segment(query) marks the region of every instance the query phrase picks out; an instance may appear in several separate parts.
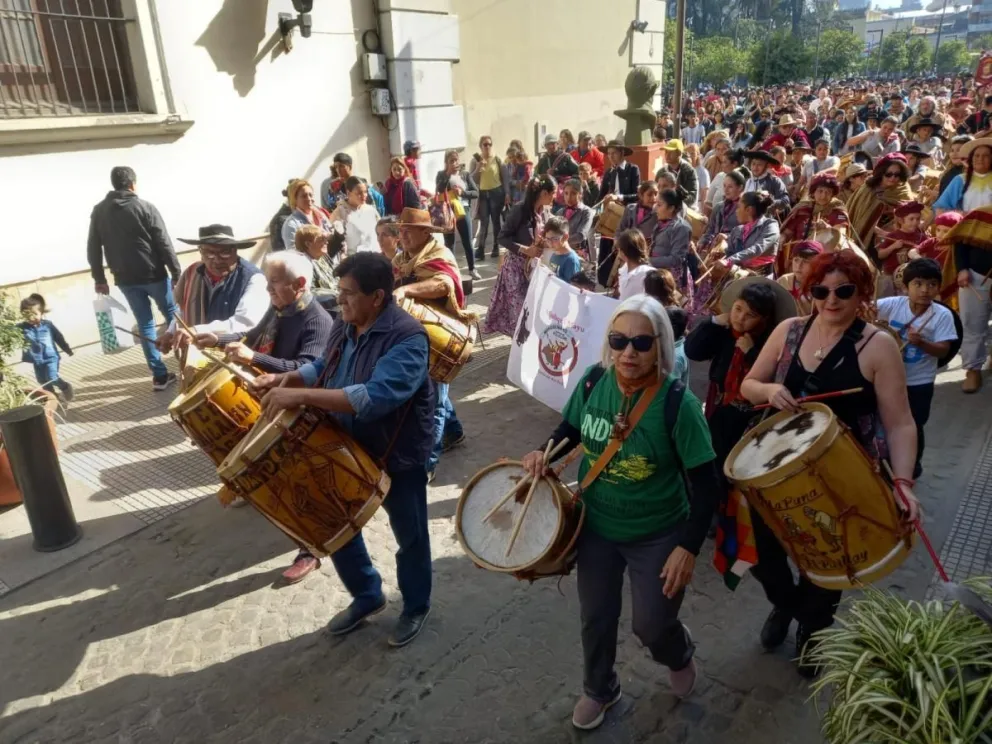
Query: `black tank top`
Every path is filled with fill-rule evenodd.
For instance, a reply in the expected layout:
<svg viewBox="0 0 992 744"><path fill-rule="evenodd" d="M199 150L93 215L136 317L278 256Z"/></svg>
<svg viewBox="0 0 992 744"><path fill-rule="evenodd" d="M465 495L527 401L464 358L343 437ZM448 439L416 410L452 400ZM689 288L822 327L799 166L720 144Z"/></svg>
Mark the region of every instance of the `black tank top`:
<svg viewBox="0 0 992 744"><path fill-rule="evenodd" d="M877 410L877 399L873 383L867 380L861 372L858 360L859 353L870 342L870 338L858 349L858 344L864 339L866 324L863 319L856 319L837 343L820 363L814 372L807 371L802 364L799 351L813 321L812 316L804 327L794 323L786 340L785 351L792 356L782 383L794 397L807 396L856 388L864 388L861 392L822 401L852 432L861 444L873 455L879 455L876 439L879 432Z"/></svg>

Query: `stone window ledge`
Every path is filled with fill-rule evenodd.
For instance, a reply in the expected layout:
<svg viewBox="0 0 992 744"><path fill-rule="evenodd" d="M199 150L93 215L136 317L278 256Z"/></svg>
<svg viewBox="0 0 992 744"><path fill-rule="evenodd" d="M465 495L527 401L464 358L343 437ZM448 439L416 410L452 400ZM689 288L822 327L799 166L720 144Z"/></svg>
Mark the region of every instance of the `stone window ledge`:
<svg viewBox="0 0 992 744"><path fill-rule="evenodd" d="M194 122L177 114L111 114L107 115L13 119L0 120L0 147L16 145L75 142L129 138L166 137L177 137L186 132Z"/></svg>

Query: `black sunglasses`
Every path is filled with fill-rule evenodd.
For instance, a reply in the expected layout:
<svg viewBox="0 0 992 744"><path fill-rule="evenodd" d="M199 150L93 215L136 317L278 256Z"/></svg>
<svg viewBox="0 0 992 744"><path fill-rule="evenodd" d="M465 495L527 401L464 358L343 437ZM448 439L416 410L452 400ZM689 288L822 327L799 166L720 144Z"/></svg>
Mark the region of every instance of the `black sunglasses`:
<svg viewBox="0 0 992 744"><path fill-rule="evenodd" d="M894 172L887 171L882 175L886 178L897 178L901 177L902 173L898 171Z"/></svg>
<svg viewBox="0 0 992 744"><path fill-rule="evenodd" d="M814 299L822 301L827 299L832 292L839 300L849 300L855 295L857 288L855 284L851 283L847 283L832 289L822 285L813 285L810 289L810 294Z"/></svg>
<svg viewBox="0 0 992 744"><path fill-rule="evenodd" d="M633 345L634 350L641 353L651 351L657 336L651 335L640 335L632 337L611 331L608 335L608 343L611 349L615 351L624 351L628 345Z"/></svg>

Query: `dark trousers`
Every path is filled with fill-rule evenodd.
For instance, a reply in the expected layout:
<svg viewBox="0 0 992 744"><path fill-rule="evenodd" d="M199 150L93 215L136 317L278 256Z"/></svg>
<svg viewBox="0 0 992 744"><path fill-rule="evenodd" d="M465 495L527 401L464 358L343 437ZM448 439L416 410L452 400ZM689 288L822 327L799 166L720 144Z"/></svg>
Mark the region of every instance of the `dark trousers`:
<svg viewBox="0 0 992 744"><path fill-rule="evenodd" d="M461 217L456 220L456 230L461 240L466 259L469 272L475 271L475 261L472 242L471 228L468 217ZM444 244L449 250L453 250L455 245L455 233L444 233Z"/></svg>
<svg viewBox="0 0 992 744"><path fill-rule="evenodd" d="M632 630L656 661L676 671L685 668L693 658L694 646L677 616L685 593L681 592L672 600L664 596L660 574L668 557L678 544L680 533L674 530L631 543L616 543L601 537L587 526L579 538L577 562L577 583L581 614L581 633L584 661L584 693L598 702L612 701L621 686L614 670L625 567L630 575L632 610Z"/></svg>
<svg viewBox="0 0 992 744"><path fill-rule="evenodd" d="M911 413L916 424L918 441L916 463L916 470L919 471L921 467L921 461L924 450L924 428L928 421L935 387L934 383L908 386L907 391Z"/></svg>
<svg viewBox="0 0 992 744"><path fill-rule="evenodd" d="M609 238L602 238L599 245L598 252L598 259L597 278L600 285L604 287L608 286L609 277L613 266L615 257L614 244L614 240Z"/></svg>
<svg viewBox="0 0 992 744"><path fill-rule="evenodd" d="M427 476L424 467L390 473L391 486L383 504L399 549L396 554L397 580L403 600L403 614L413 616L429 609L432 583L432 570L427 510ZM330 557L345 587L361 610L368 611L380 604L383 597L381 576L373 566L361 533Z"/></svg>
<svg viewBox="0 0 992 744"><path fill-rule="evenodd" d="M501 227L501 218L505 203L505 193L502 188L497 188L479 192L479 209L478 214L480 222L480 229L478 247L479 254L484 257L486 241L488 236L489 220L493 224L493 253L498 254L498 240Z"/></svg>
<svg viewBox="0 0 992 744"><path fill-rule="evenodd" d="M791 616L811 632L831 626L842 595L840 590L829 590L817 586L801 575L797 583L793 576L786 551L756 510L752 509L751 514L759 563L751 569L752 574L761 584L770 603Z"/></svg>

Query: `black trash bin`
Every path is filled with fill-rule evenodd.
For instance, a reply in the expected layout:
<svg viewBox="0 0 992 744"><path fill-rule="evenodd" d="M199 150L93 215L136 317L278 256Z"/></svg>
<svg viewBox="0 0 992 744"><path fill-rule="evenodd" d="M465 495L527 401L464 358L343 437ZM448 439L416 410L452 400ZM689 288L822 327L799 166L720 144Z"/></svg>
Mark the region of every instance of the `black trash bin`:
<svg viewBox="0 0 992 744"><path fill-rule="evenodd" d="M44 407L28 404L0 414L0 429L15 481L23 496L24 505L34 538L33 546L37 551L52 552L71 546L82 537L82 529L76 521L59 464L58 457Z"/></svg>

